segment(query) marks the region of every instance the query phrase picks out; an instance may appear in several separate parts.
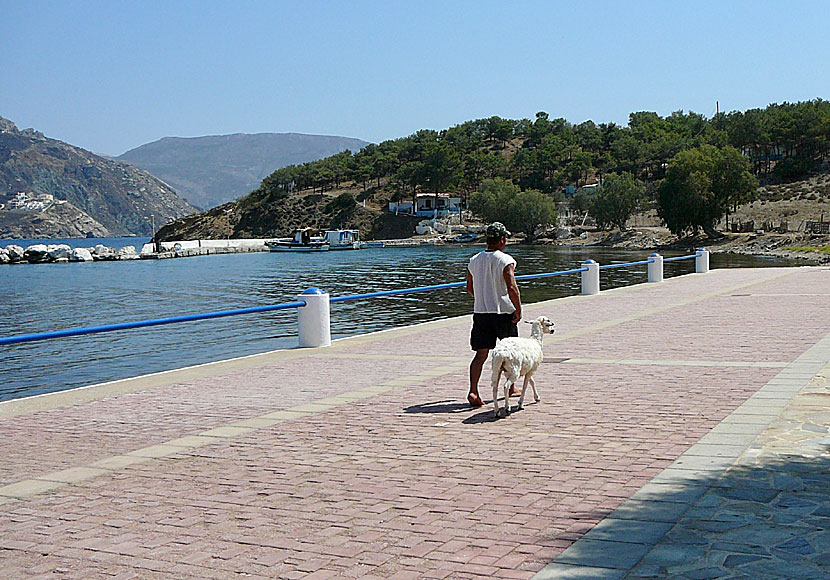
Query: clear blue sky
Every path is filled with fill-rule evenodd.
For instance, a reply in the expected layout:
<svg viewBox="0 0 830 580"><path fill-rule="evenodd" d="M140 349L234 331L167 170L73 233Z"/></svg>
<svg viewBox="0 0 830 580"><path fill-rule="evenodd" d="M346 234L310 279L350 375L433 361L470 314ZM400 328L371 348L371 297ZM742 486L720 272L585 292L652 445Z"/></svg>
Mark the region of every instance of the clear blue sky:
<svg viewBox="0 0 830 580"><path fill-rule="evenodd" d="M377 142L410 134L422 128L440 129L481 117L532 118L540 110L575 123L589 119L626 125L629 112L649 110L664 115L683 108L712 117L717 100L724 111L764 108L768 103L830 97L830 2L732 1L547 2L277 1L84 1L0 0L0 114L23 128L33 127L52 137L98 152L114 155L165 136L195 136L232 133L291 132L348 136Z"/></svg>

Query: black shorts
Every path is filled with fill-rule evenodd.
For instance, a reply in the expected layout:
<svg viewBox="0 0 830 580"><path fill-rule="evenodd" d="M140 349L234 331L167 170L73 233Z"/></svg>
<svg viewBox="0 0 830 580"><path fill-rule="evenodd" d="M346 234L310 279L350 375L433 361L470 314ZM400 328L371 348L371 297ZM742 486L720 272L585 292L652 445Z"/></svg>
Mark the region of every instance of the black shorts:
<svg viewBox="0 0 830 580"><path fill-rule="evenodd" d="M512 322L513 314L473 313L473 326L471 331L470 342L472 350L491 349L495 347L497 339L501 339L518 336L518 328L516 323Z"/></svg>

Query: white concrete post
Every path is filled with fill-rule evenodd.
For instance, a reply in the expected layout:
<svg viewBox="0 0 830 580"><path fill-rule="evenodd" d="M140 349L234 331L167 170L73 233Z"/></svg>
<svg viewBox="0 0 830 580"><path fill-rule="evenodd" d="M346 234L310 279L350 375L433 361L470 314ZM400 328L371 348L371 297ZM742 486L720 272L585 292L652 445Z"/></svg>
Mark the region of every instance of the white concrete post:
<svg viewBox="0 0 830 580"><path fill-rule="evenodd" d="M587 268L587 270L582 272L582 295L594 295L600 293L600 273L599 264L595 261L590 259L583 262L582 267Z"/></svg>
<svg viewBox="0 0 830 580"><path fill-rule="evenodd" d="M328 294L317 288L312 287L304 291L298 296L298 300L306 301L306 305L298 308L298 338L300 347L327 347L331 345L330 319L330 299Z"/></svg>
<svg viewBox="0 0 830 580"><path fill-rule="evenodd" d="M707 273L709 270L709 251L704 248L697 248L695 263L696 267L696 273Z"/></svg>
<svg viewBox="0 0 830 580"><path fill-rule="evenodd" d="M647 266L648 270L648 282L663 282L663 257L657 253L653 253L649 258L649 262Z"/></svg>

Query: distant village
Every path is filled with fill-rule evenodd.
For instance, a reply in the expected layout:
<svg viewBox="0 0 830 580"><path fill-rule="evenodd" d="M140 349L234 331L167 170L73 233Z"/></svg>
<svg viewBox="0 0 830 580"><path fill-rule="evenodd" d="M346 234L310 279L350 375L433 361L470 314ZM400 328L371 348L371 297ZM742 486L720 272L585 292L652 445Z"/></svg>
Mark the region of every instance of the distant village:
<svg viewBox="0 0 830 580"><path fill-rule="evenodd" d="M0 201L0 211L43 211L54 205L58 205L66 203L66 201L55 199L53 195L49 194L42 194L36 195L32 193L20 192L15 194L12 198L5 201Z"/></svg>

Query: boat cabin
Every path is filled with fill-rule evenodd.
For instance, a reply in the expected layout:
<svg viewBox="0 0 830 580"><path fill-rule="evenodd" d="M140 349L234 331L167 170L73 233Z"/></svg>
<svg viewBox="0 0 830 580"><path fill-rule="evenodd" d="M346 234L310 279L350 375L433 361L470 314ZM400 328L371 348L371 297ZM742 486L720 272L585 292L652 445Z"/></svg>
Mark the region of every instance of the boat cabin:
<svg viewBox="0 0 830 580"><path fill-rule="evenodd" d="M359 249L360 245L359 230L329 230L324 233L323 238L324 241L329 244L331 249Z"/></svg>

